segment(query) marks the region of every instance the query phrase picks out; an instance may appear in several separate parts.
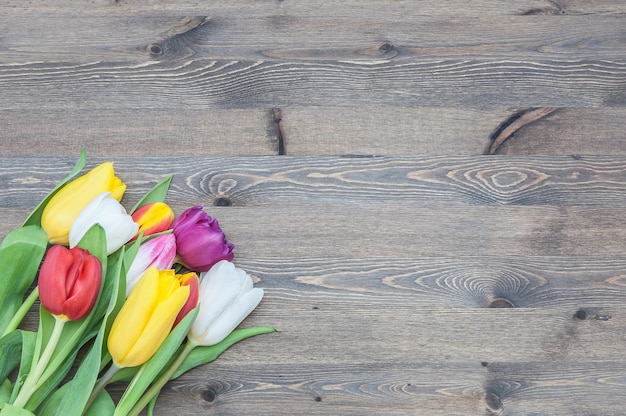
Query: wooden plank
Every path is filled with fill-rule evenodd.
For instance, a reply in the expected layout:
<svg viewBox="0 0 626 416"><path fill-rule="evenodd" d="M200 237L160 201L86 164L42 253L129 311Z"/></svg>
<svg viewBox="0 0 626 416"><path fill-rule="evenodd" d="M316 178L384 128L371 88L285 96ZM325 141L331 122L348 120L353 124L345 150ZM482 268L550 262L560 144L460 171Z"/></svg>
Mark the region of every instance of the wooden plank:
<svg viewBox="0 0 626 416"><path fill-rule="evenodd" d="M8 110L0 111L0 125L5 126L0 139L0 157L25 157L33 155L33 149L45 149L45 154L51 156L76 156L83 147L89 148L89 155L100 157L149 156L183 156L193 149L194 155L239 156L278 154L276 124L271 109L168 109L138 108L119 110L114 108L104 109L75 108L70 111L62 109L35 108L28 111ZM324 107L282 107L280 124L286 154L293 156L336 155L355 156L390 155L478 155L485 152L495 131L520 110L511 108L481 111L477 109L424 107L408 109L390 106ZM497 153L504 155L621 155L626 154L626 135L622 120L626 119L626 107L603 107L599 108L562 108L546 117L518 130L500 146Z"/></svg>
<svg viewBox="0 0 626 416"><path fill-rule="evenodd" d="M0 87L3 91L0 109L24 110L45 102L47 108L69 110L87 107L91 109L115 108L121 110L146 107L167 109L180 106L191 109L212 108L267 108L291 106L345 106L366 105L401 106L408 108L436 106L451 107L468 107L479 110L496 109L506 106L525 107L548 106L555 107L622 106L626 99L623 84L626 73L626 62L565 60L533 62L518 60L428 60L402 59L376 62L284 62L207 60L206 59L170 62L146 62L140 65L106 62L85 64L39 63L0 65Z"/></svg>
<svg viewBox="0 0 626 416"><path fill-rule="evenodd" d="M596 206L601 210L617 210L626 205L626 160L621 156L556 156L534 157L495 156L329 157L236 157L228 156L206 157L172 156L165 154L159 158L93 157L89 148L87 169L107 160L113 161L118 174L128 185L125 201L132 205L164 176L170 174L174 176L167 200L178 207L184 204L225 205L242 208L302 206L364 208L388 207L405 208L447 207L456 209L470 206L527 205L550 211L559 206ZM71 169L75 157L52 158L0 158L0 181L4 188L0 198L0 208L33 208ZM24 177L24 169L29 169L28 176ZM105 150L96 146L98 153Z"/></svg>
<svg viewBox="0 0 626 416"><path fill-rule="evenodd" d="M168 157L189 155L191 149L194 155L278 155L278 142L270 109L224 110L214 109L159 109L155 108L94 110L89 108L53 109L39 107L27 111L19 110L0 110L0 124L3 128L0 144L0 156L8 157L32 156L35 152L48 156L63 156L76 157L82 148L86 148L90 157L95 156L113 158L147 155Z"/></svg>
<svg viewBox="0 0 626 416"><path fill-rule="evenodd" d="M240 254L247 257L262 257L271 256L302 257L353 256L366 257L466 255L622 255L626 244L626 231L618 226L622 221L622 210L611 207L589 206L562 207L540 206L431 206L417 207L401 206L395 207L369 206L356 209L352 206L293 206L278 206L271 210L266 207L215 207L208 210L211 215L218 218L229 239L236 243ZM4 235L22 223L28 211L17 211L13 208L1 208L0 212L4 220L0 227L0 234ZM197 202L192 200L181 202L171 204L177 213ZM302 224L315 224L315 227L303 227Z"/></svg>
<svg viewBox="0 0 626 416"><path fill-rule="evenodd" d="M237 16L253 14L265 17L278 14L294 14L331 16L336 13L347 17L360 12L366 15L391 15L398 18L405 18L409 16L427 16L458 17L460 13L469 18L487 16L492 17L516 15L560 15L621 14L625 12L624 3L619 0L595 0L591 2L584 0L565 0L555 3L545 0L504 0L500 1L480 0L473 2L471 7L461 0L451 0L444 3L432 1L421 1L418 6L411 2L393 2L400 10L395 12L393 7L381 7L380 2L373 0L347 0L343 1L331 0L313 0L305 2L278 2L270 0L260 0L251 3L245 0L235 0L224 3L210 3L200 0L184 0L174 3L164 0L136 1L132 0L91 0L88 7L80 8L70 0L58 0L53 3L28 3L17 0L5 0L0 4L0 8L15 14L44 12L53 15L78 14L82 16L109 16L153 14L181 15L208 9L226 15Z"/></svg>
<svg viewBox="0 0 626 416"><path fill-rule="evenodd" d="M596 404L600 396L604 404L603 409L614 414L619 414L624 397L620 380L621 365L616 368L610 363L579 364L568 362L545 366L531 363L522 366L494 365L493 368L517 370L501 381L492 379L493 385L486 381L489 370L465 363L419 364L407 363L402 367L389 363L385 368L376 364L350 367L341 371L321 365L311 365L304 371L282 366L274 368L254 367L237 367L215 366L209 374L200 374L196 380L182 379L164 390L158 408L163 409L178 403L182 395L191 409L204 409L222 414L274 414L278 415L309 414L321 415L334 414L350 415L381 414L381 406L387 414L399 415L414 414L456 415L483 414L525 414L580 415L588 415L591 409L597 410ZM268 372L271 382L259 378L258 373ZM257 413L266 406L274 409L275 413Z"/></svg>
<svg viewBox="0 0 626 416"><path fill-rule="evenodd" d="M157 409L164 411L179 412L183 405L183 414L191 414L199 410L222 414L289 415L303 414L320 415L336 414L347 415L396 415L419 414L437 415L502 414L512 415L545 414L571 416L597 414L600 401L603 414L620 414L625 399L623 378L624 366L622 362L583 362L561 361L553 363L488 363L483 367L479 362L439 362L365 363L339 369L322 363L311 363L304 368L282 365L265 366L249 361L243 365L227 358L228 352L223 359L203 371L193 371L194 378L184 377L168 385L161 394Z"/></svg>
<svg viewBox="0 0 626 416"><path fill-rule="evenodd" d="M577 109L565 108L560 109L539 120L517 131L498 148L498 154L524 155L573 154L620 154L626 146L626 137L622 123L621 108L602 107L583 111Z"/></svg>
<svg viewBox="0 0 626 416"><path fill-rule="evenodd" d="M105 8L122 13L117 16L101 12L99 16L91 15L93 9L82 10L75 7L59 15L59 9L49 14L45 7L38 9L11 9L0 17L4 40L10 47L3 50L3 61L24 63L41 60L44 55L50 61L92 62L98 60L126 60L133 62L148 60L175 60L191 58L266 60L360 60L373 61L396 58L498 58L545 60L556 59L622 59L625 51L622 29L626 20L626 10L621 4L614 14L595 14L591 11L571 12L565 7L560 10L546 1L545 8L520 5L501 14L492 13L477 5L461 19L456 16L420 13L417 5L399 2L388 8L371 1L366 4L336 4L319 6L298 2L295 6L254 8L240 5L237 10L206 7L190 9L187 15L180 9L169 13L153 6L147 14L127 14L121 6ZM439 3L427 2L433 7L444 9ZM78 32L81 36L67 36Z"/></svg>
<svg viewBox="0 0 626 416"><path fill-rule="evenodd" d="M238 256L235 261L257 279L260 286L277 298L276 303L299 304L303 310L324 309L344 299L347 304L369 306L374 309L383 309L390 304L412 305L419 309L438 308L519 308L554 309L575 320L607 321L616 316L615 310L621 308L626 290L626 258L620 255L610 257L596 256L523 257L507 255L496 255L452 257L393 257L385 258L329 257L317 258L313 257L291 258L274 256L266 258Z"/></svg>

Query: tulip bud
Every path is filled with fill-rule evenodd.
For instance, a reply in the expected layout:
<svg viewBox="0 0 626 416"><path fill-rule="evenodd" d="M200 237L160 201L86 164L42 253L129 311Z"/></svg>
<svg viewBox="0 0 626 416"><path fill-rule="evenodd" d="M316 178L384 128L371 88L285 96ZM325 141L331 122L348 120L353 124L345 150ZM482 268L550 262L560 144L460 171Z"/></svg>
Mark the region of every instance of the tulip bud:
<svg viewBox="0 0 626 416"><path fill-rule="evenodd" d="M197 274L193 272L183 274L176 274L176 278L180 281L182 286L188 286L190 290L190 293L187 301L180 311L178 315L175 320L174 327L192 310L197 306L199 297L199 279Z"/></svg>
<svg viewBox="0 0 626 416"><path fill-rule="evenodd" d="M252 278L243 270L235 267L233 263L223 260L214 265L209 271L201 274L199 306L199 312L191 328L188 336L191 341L198 345L208 346L217 344L227 336L253 311L260 302L263 296L263 290L259 288L253 288Z"/></svg>
<svg viewBox="0 0 626 416"><path fill-rule="evenodd" d="M42 213L41 222L42 228L46 231L50 243L67 245L69 242L68 237L71 225L80 213L95 197L104 192L110 192L113 199L120 201L127 186L115 175L112 162L105 162L91 170L86 174L68 183L55 194L47 204Z"/></svg>
<svg viewBox="0 0 626 416"><path fill-rule="evenodd" d="M206 214L200 205L186 210L174 221L172 226L177 242L177 254L181 263L189 269L199 272L207 271L216 263L221 260L225 260L232 261L234 245L227 242L226 238L217 221Z"/></svg>
<svg viewBox="0 0 626 416"><path fill-rule="evenodd" d="M126 275L126 296L128 296L143 274L149 267L154 266L159 270L171 269L176 255L176 241L173 234L165 234L151 239L141 244L135 257Z"/></svg>
<svg viewBox="0 0 626 416"><path fill-rule="evenodd" d="M139 207L132 215L133 221L139 224L139 229L133 240L141 233L146 236L168 230L174 221L174 213L168 205L162 202L153 202Z"/></svg>
<svg viewBox="0 0 626 416"><path fill-rule="evenodd" d="M114 321L109 335L107 345L115 365L120 368L138 366L150 359L167 337L179 312L189 297L190 288L181 284L172 269L160 271L153 265L144 274L130 294Z"/></svg>
<svg viewBox="0 0 626 416"><path fill-rule="evenodd" d="M102 268L100 261L94 256L90 255L87 250L77 247L69 249L61 245L54 245L48 251L41 268L38 281L40 301L44 308L54 315L66 320L76 320L80 319L89 313L95 304L101 286Z"/></svg>
<svg viewBox="0 0 626 416"><path fill-rule="evenodd" d="M69 239L70 247L76 246L84 235L93 225L98 224L104 229L106 238L107 248L107 254L113 253L132 238L136 233L139 227L126 212L123 206L106 191L93 199L78 216L72 225L69 234Z"/></svg>

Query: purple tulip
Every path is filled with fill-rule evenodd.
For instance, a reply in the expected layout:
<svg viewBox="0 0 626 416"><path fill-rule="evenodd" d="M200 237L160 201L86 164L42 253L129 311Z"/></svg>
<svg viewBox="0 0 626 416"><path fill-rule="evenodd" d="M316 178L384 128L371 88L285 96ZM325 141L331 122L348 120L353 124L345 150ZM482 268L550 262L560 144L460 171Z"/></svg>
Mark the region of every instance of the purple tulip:
<svg viewBox="0 0 626 416"><path fill-rule="evenodd" d="M198 272L203 272L208 270L216 263L221 260L232 261L234 256L233 251L234 245L227 242L224 234L219 225L217 220L205 213L202 206L195 206L184 211L174 222L172 226L177 244L177 254L180 263L192 270Z"/></svg>

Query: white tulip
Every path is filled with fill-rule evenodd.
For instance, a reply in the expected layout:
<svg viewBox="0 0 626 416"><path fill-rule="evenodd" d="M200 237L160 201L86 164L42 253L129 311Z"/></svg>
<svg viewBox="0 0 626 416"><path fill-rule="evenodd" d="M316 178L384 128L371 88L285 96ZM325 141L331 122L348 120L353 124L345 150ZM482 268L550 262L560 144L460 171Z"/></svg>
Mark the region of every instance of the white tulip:
<svg viewBox="0 0 626 416"><path fill-rule="evenodd" d="M253 287L252 279L245 271L236 267L230 261L222 260L217 263L206 272L200 273L199 302L199 312L189 332L188 338L195 344L205 346L217 344L227 336L253 311L260 302L264 293L262 289Z"/></svg>
<svg viewBox="0 0 626 416"><path fill-rule="evenodd" d="M99 224L105 230L107 249L107 254L111 254L117 250L135 236L140 226L133 221L131 216L127 214L125 208L115 199L110 196L110 192L104 192L95 197L80 213L70 228L69 237L69 243L70 247L76 246L89 229L95 224Z"/></svg>

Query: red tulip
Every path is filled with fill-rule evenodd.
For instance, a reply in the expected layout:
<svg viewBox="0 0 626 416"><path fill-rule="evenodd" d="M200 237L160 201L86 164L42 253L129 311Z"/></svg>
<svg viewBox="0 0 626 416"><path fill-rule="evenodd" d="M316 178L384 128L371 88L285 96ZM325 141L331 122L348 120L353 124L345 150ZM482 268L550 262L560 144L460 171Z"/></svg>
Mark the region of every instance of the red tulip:
<svg viewBox="0 0 626 416"><path fill-rule="evenodd" d="M174 327L192 310L198 305L199 295L199 278L197 274L193 272L183 274L176 274L176 278L180 281L181 286L188 286L190 290L188 299L179 312L175 320Z"/></svg>
<svg viewBox="0 0 626 416"><path fill-rule="evenodd" d="M61 245L54 245L49 250L45 258L40 271L38 284L41 305L52 314L64 320L76 320L80 319L89 313L95 304L100 289L102 274L101 262L94 256L90 255L87 250L77 247L69 249Z"/></svg>

